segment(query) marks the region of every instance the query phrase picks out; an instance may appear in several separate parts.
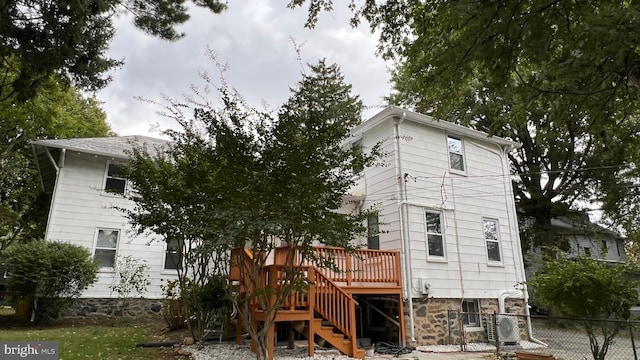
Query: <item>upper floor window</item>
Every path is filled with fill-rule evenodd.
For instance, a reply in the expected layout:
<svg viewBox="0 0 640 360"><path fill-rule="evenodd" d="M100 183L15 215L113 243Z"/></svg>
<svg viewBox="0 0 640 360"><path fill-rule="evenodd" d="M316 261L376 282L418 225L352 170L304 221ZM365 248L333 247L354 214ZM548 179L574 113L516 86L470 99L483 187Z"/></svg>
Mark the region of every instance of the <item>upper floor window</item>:
<svg viewBox="0 0 640 360"><path fill-rule="evenodd" d="M127 180L126 179L126 166L108 162L107 165L106 176L104 188L104 191L108 193L119 194L124 194L125 192Z"/></svg>
<svg viewBox="0 0 640 360"><path fill-rule="evenodd" d="M444 245L441 222L441 218L440 213L432 212L426 212L426 226L427 242L428 256L444 257L445 254L444 249Z"/></svg>
<svg viewBox="0 0 640 360"><path fill-rule="evenodd" d="M465 171L464 157L463 148L463 144L461 138L456 137L452 136L448 136L447 140L449 157L450 167L452 170L461 171Z"/></svg>
<svg viewBox="0 0 640 360"><path fill-rule="evenodd" d="M500 247L499 232L498 224L497 220L491 219L483 219L483 233L484 239L486 243L487 255L489 261L497 262L501 261Z"/></svg>
<svg viewBox="0 0 640 360"><path fill-rule="evenodd" d="M94 251L94 257L98 262L101 268L113 268L115 263L116 253L119 237L119 230L105 229L98 229L97 234L96 243Z"/></svg>
<svg viewBox="0 0 640 360"><path fill-rule="evenodd" d="M367 218L367 226L368 232L367 243L369 249L380 249L379 240L379 218L377 213L372 213Z"/></svg>
<svg viewBox="0 0 640 360"><path fill-rule="evenodd" d="M182 261L183 241L178 239L171 239L167 241L167 245L165 255L164 269L169 270L177 270L182 269Z"/></svg>

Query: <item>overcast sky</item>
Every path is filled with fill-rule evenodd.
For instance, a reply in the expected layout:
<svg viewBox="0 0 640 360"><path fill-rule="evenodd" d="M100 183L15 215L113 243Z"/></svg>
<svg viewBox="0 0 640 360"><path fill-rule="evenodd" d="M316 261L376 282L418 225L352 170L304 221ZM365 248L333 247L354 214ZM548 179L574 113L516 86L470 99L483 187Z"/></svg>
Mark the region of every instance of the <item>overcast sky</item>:
<svg viewBox="0 0 640 360"><path fill-rule="evenodd" d="M354 93L360 95L366 106L373 107L364 114L370 116L377 112L383 103L382 97L390 92L388 65L374 54L378 36L369 34L368 26L353 30L348 24L349 13L345 5L331 13L322 15L315 29L305 30L306 9L289 10L285 6L285 2L270 2L259 0L238 2L231 2L228 10L218 15L199 9L190 11L191 18L181 29L187 36L176 42L167 42L153 38L134 28L129 18L119 19L116 23L118 30L109 53L110 57L124 60L126 65L112 73L113 81L98 94L113 129L120 135L144 135L159 136L152 128L157 123L160 129L177 126L173 122L160 116L161 107L137 100L141 97L162 102L162 93L174 98L181 98L183 94L189 94L191 85L200 86L204 84L197 73L206 71L213 75L219 72L206 54L207 48L216 52L219 60L230 65L225 77L228 83L242 94L252 106L262 108L264 102L272 109L276 109L289 97L289 88L301 79L301 68L292 38L300 47L303 63L315 63L321 58L340 65L346 81L352 84Z"/></svg>

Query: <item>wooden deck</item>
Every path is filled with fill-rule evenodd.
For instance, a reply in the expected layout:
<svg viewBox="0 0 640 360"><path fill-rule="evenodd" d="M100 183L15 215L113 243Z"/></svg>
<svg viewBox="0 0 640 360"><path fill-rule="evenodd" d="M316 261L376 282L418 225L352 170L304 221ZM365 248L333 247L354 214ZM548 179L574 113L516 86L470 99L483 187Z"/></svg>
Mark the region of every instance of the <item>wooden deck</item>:
<svg viewBox="0 0 640 360"><path fill-rule="evenodd" d="M396 251L370 250L359 250L350 253L341 248L321 247L314 247L312 256L288 247L280 247L275 250L272 262L262 267L258 279L257 288L269 287L279 292L286 286L285 275L287 271L295 270L301 277L307 279L309 284L303 291L292 291L278 308L274 322L299 322L297 327L309 340L309 356L313 356L315 335L319 336L339 350L351 357L364 358L364 350L357 348L355 308L358 304L353 295L381 295L397 297L400 338L404 340L404 331L400 253ZM253 286L246 284L237 265L231 267L230 279L240 283L245 295ZM264 314L257 301L251 307L250 317L255 326L264 319ZM246 249L237 249L232 264L240 264L251 259L253 255ZM327 264L327 260L333 264L331 268L317 264ZM273 344L270 344L270 354L273 354ZM240 339L239 332L236 338ZM242 330L238 325L237 330Z"/></svg>

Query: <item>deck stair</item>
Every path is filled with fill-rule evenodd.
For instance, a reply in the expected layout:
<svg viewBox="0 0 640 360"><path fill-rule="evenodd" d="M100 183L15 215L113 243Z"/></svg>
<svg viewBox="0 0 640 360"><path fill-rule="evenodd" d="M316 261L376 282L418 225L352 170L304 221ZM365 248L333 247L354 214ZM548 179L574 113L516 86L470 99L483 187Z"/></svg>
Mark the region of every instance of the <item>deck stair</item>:
<svg viewBox="0 0 640 360"><path fill-rule="evenodd" d="M294 269L307 278L310 285L302 292L292 292L279 308L274 323L290 322L295 329L306 336L309 342L309 356L313 356L315 339L322 339L346 355L352 357L364 359L365 351L357 347L358 340L356 334L356 308L358 304L352 294L396 294L401 301L400 259L397 251L360 250L361 254L349 254L344 249L332 248L316 248L315 250L331 257L338 269L319 268L301 258L301 254L294 254L293 259L289 248L284 247L276 249L273 263L265 266L260 277L263 284L259 285L274 288L280 292L286 272L293 267L284 263L295 263ZM264 314L257 302L251 307L250 316L254 325L264 320ZM231 263L250 260L251 252L246 249L235 251L239 259ZM231 268L231 280L243 282L239 269ZM250 291L250 286L244 285L245 292ZM400 314L402 314L402 302L400 302Z"/></svg>

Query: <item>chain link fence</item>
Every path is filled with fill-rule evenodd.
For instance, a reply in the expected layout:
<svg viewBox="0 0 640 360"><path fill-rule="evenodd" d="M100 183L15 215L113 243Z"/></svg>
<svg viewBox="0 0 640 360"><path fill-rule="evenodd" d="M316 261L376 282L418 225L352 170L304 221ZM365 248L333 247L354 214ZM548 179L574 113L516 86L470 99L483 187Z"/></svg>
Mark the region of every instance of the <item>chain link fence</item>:
<svg viewBox="0 0 640 360"><path fill-rule="evenodd" d="M631 320L627 321L592 319L576 319L560 317L536 316L528 316L514 314L472 313L449 310L448 343L459 347L461 351L478 351L495 353L499 359L517 359L536 360L540 359L575 360L640 360L640 321Z"/></svg>

